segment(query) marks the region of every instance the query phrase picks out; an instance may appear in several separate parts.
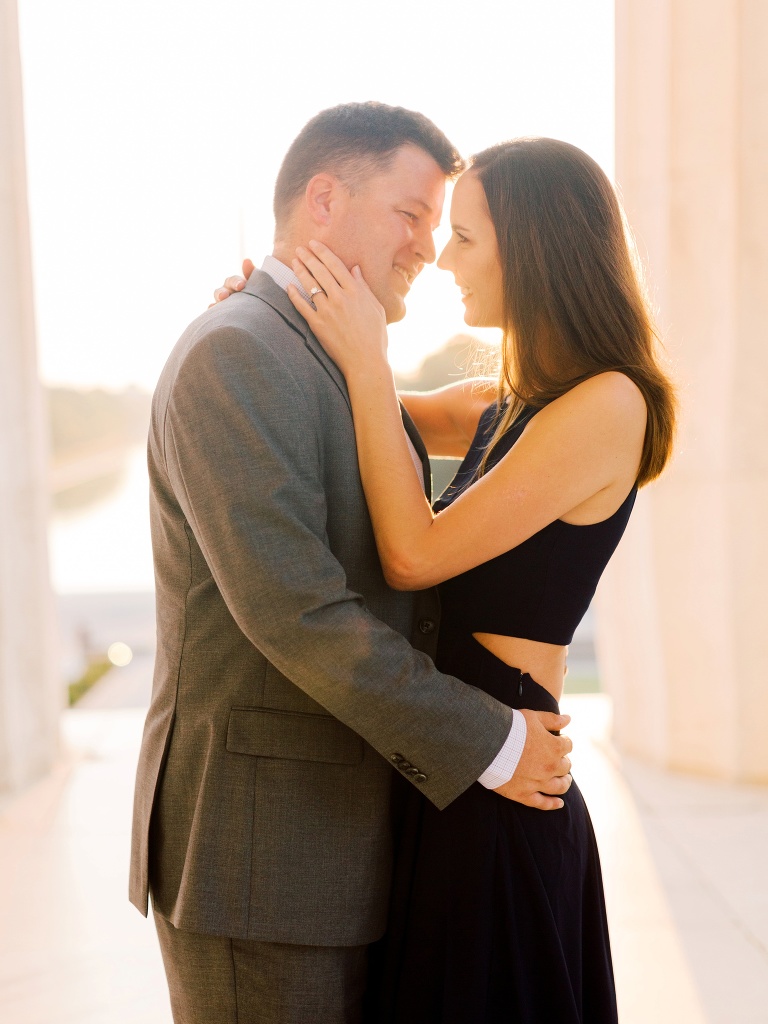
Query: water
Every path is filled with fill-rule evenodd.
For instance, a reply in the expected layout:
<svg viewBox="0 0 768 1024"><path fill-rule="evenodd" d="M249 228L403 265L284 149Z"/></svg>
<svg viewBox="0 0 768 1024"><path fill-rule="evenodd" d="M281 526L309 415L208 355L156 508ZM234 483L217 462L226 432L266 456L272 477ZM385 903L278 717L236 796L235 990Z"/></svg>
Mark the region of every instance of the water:
<svg viewBox="0 0 768 1024"><path fill-rule="evenodd" d="M120 485L101 501L80 509L53 515L49 529L49 544L52 584L58 594L106 593L150 591L154 588L148 508L149 488L146 465L146 452L143 445L129 451Z"/></svg>

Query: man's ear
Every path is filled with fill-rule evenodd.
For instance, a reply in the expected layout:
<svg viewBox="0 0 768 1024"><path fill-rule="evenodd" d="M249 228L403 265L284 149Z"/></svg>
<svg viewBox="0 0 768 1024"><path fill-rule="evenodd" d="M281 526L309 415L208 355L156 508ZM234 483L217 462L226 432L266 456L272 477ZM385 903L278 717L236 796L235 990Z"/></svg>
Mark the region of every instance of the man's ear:
<svg viewBox="0 0 768 1024"><path fill-rule="evenodd" d="M348 191L341 181L333 175L328 173L319 173L309 180L305 192L305 204L307 212L313 224L319 227L327 227L338 204L346 199Z"/></svg>

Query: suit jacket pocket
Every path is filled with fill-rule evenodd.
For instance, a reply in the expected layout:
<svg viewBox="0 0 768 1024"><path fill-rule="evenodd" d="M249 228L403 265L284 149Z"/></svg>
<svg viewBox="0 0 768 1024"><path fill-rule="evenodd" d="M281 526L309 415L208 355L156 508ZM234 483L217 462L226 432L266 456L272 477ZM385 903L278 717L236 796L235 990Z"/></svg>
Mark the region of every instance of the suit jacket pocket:
<svg viewBox="0 0 768 1024"><path fill-rule="evenodd" d="M228 751L259 757L351 765L362 763L364 752L363 740L342 723L331 716L279 711L257 708L232 708L229 718L226 747Z"/></svg>

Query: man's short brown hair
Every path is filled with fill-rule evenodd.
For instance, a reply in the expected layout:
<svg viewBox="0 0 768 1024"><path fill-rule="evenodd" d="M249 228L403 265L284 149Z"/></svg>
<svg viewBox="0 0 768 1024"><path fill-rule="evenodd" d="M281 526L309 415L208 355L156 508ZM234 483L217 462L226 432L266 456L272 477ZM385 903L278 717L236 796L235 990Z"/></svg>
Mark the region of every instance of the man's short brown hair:
<svg viewBox="0 0 768 1024"><path fill-rule="evenodd" d="M361 103L343 104L320 112L306 124L287 152L277 177L274 194L274 213L277 226L283 224L313 176L323 171L335 173L352 188L363 176L385 170L399 148L410 143L431 156L446 176L452 178L464 170L464 160L442 132L423 114L373 101Z"/></svg>

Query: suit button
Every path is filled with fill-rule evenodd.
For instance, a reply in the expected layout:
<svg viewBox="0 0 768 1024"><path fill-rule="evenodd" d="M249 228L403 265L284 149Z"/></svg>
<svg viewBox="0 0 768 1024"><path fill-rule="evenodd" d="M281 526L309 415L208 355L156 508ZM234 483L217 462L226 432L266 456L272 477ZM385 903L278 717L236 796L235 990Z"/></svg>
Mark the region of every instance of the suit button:
<svg viewBox="0 0 768 1024"><path fill-rule="evenodd" d="M390 761L394 763L394 764L398 764L404 760L403 755L398 753L392 753L390 756Z"/></svg>
<svg viewBox="0 0 768 1024"><path fill-rule="evenodd" d="M415 783L422 783L427 781L427 777L424 773L419 773L412 777Z"/></svg>
<svg viewBox="0 0 768 1024"><path fill-rule="evenodd" d="M418 768L412 767L405 771L406 776L414 777L421 774Z"/></svg>
<svg viewBox="0 0 768 1024"><path fill-rule="evenodd" d="M410 762L403 760L396 766L406 774L407 770L413 768Z"/></svg>
<svg viewBox="0 0 768 1024"><path fill-rule="evenodd" d="M423 619L419 621L419 627L420 631L424 634L431 634L435 629L435 621L428 619Z"/></svg>

